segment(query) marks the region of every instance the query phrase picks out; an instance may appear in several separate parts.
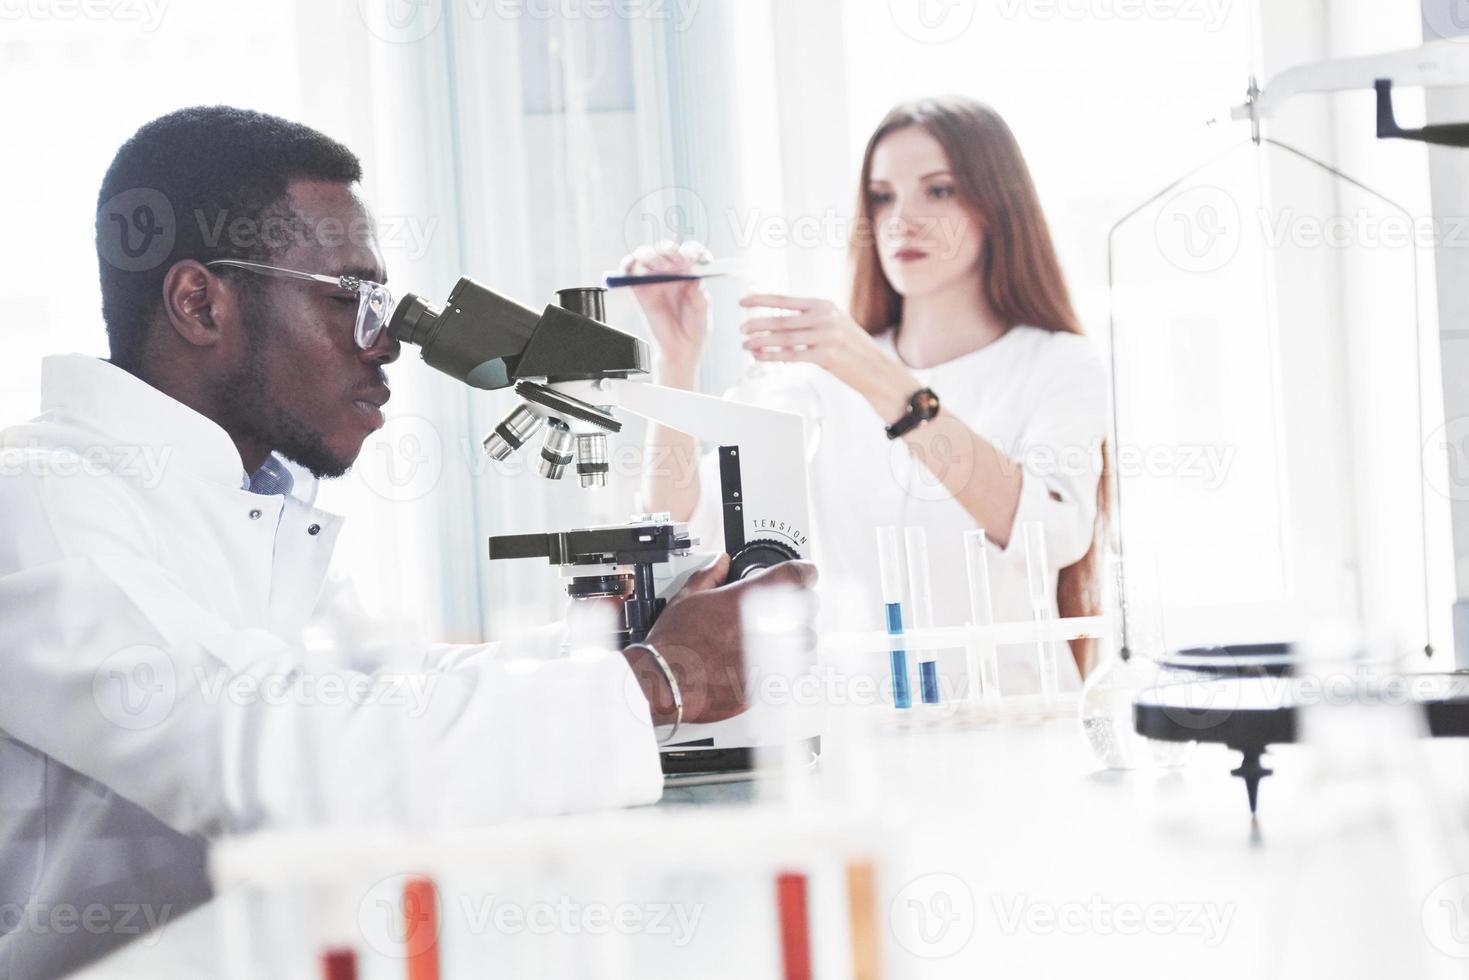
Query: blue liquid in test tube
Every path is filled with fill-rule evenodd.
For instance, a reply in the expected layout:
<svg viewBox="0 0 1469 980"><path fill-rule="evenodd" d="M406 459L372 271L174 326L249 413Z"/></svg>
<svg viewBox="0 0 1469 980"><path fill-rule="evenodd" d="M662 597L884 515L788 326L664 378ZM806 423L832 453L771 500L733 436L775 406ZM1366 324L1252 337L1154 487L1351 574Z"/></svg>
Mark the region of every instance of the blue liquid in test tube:
<svg viewBox="0 0 1469 980"><path fill-rule="evenodd" d="M929 560L925 529L921 526L907 527L904 532L909 588L909 610L912 627L920 631L931 629L933 625L932 598ZM923 703L929 705L940 704L940 688L935 649L918 650L920 694Z"/></svg>
<svg viewBox="0 0 1469 980"><path fill-rule="evenodd" d="M902 636L904 628L902 605L903 595L903 581L901 569L902 553L898 527L880 527L877 531L881 587L885 611L885 618L888 635L895 637ZM890 649L890 667L892 675L894 706L901 709L911 708L912 704L907 662L907 650L895 642Z"/></svg>
<svg viewBox="0 0 1469 980"><path fill-rule="evenodd" d="M936 661L920 661L920 689L922 702L926 704L936 704L940 702L937 668Z"/></svg>
<svg viewBox="0 0 1469 980"><path fill-rule="evenodd" d="M895 648L890 651L890 666L893 682L895 707L908 708L912 705L908 673L906 649ZM885 605L886 611L887 631L890 636L901 636L903 632L902 602L890 602Z"/></svg>

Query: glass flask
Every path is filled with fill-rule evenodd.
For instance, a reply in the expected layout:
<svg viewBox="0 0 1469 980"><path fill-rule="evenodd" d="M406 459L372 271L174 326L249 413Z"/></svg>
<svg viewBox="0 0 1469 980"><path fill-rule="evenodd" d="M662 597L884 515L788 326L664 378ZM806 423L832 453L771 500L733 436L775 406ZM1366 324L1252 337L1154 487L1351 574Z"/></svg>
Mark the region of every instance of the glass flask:
<svg viewBox="0 0 1469 980"><path fill-rule="evenodd" d="M1156 597L1155 580L1126 582L1121 558L1110 558L1110 573L1107 578L1110 589L1106 606L1115 621L1108 642L1102 643L1104 661L1088 674L1081 690L1079 713L1082 729L1094 754L1107 768L1120 770L1181 765L1187 758L1195 743L1164 741L1146 738L1135 731L1132 706L1138 693L1159 683L1158 658L1162 652L1161 612Z"/></svg>

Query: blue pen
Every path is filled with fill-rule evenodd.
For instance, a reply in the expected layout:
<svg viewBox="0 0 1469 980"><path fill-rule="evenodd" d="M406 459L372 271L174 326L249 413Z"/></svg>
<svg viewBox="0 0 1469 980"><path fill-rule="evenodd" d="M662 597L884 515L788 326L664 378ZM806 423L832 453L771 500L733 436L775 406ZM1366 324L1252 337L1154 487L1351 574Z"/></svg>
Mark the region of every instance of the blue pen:
<svg viewBox="0 0 1469 980"><path fill-rule="evenodd" d="M666 283L694 281L725 276L742 276L744 272L744 262L738 258L721 260L699 261L683 272L648 272L636 274L622 271L605 273L604 278L605 286L609 289Z"/></svg>
<svg viewBox="0 0 1469 980"><path fill-rule="evenodd" d="M696 281L723 276L729 274L724 272L712 272L702 274L654 273L637 275L627 274L608 274L604 276L605 287L609 289L676 282Z"/></svg>
<svg viewBox="0 0 1469 980"><path fill-rule="evenodd" d="M901 555L898 527L882 527L877 530L881 587L888 635L896 637L903 634L902 590ZM900 644L892 643L890 650L890 667L892 675L894 706L901 709L911 708L912 703L907 664L907 651Z"/></svg>

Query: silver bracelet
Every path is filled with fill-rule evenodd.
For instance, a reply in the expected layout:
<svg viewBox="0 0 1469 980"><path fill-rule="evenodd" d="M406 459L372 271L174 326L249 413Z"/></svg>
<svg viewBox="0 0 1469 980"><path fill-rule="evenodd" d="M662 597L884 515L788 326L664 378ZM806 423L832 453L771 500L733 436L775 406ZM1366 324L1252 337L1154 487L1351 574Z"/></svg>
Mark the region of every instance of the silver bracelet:
<svg viewBox="0 0 1469 980"><path fill-rule="evenodd" d="M645 642L636 645L645 649L649 652L663 674L668 683L671 690L675 709L675 718L672 728L664 738L658 740L658 745L666 744L674 738L683 720L683 701L679 684L668 662L654 646Z"/></svg>

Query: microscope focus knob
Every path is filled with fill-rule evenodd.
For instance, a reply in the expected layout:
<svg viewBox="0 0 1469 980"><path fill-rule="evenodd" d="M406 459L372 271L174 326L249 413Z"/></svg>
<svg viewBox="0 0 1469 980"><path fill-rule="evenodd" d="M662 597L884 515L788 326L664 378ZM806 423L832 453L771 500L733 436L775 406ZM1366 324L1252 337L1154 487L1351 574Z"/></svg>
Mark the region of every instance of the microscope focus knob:
<svg viewBox="0 0 1469 980"><path fill-rule="evenodd" d="M749 542L731 558L728 581L733 582L743 580L758 571L789 560L799 559L800 555L795 549L784 543L768 539L756 539Z"/></svg>

